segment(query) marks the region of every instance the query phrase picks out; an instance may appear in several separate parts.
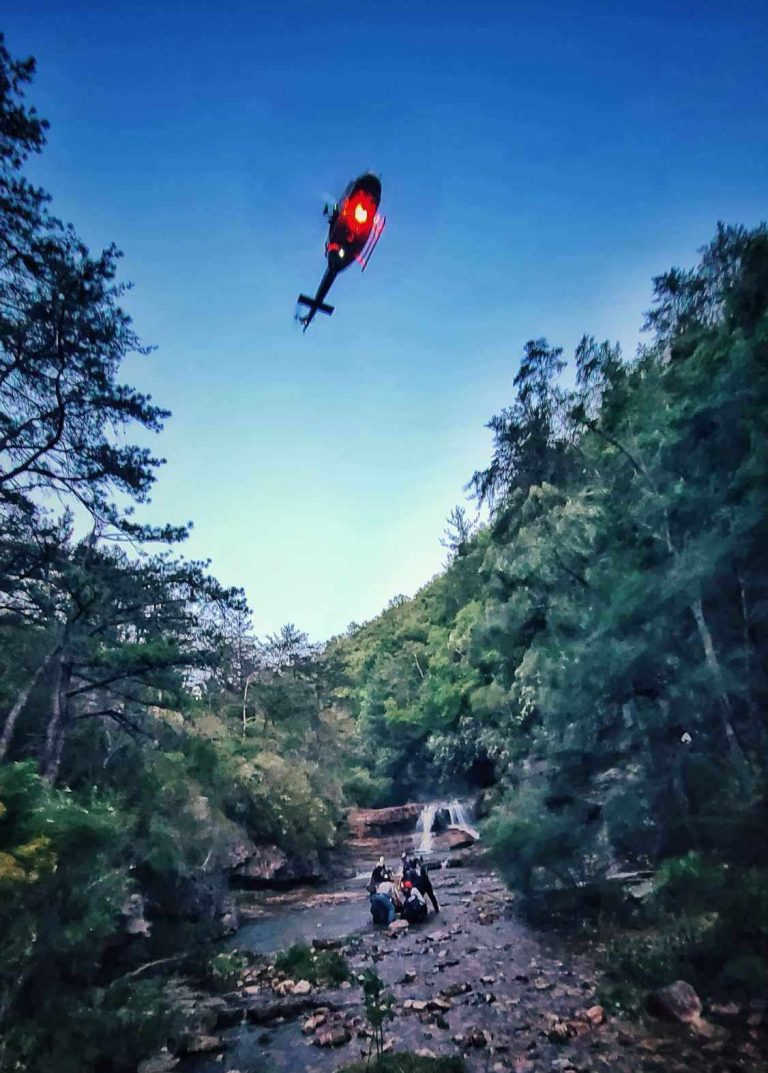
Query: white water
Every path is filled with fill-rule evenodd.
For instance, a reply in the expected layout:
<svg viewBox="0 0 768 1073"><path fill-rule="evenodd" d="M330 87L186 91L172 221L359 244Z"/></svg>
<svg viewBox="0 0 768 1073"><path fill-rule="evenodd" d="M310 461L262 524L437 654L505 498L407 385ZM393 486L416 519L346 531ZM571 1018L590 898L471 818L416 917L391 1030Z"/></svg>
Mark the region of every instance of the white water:
<svg viewBox="0 0 768 1073"><path fill-rule="evenodd" d="M418 818L414 838L418 853L430 853L433 847L433 834L432 829L437 811L445 808L449 814L449 827L463 830L475 839L479 839L479 831L472 825L470 813L465 805L456 798L449 802L430 802L424 806Z"/></svg>
<svg viewBox="0 0 768 1073"><path fill-rule="evenodd" d="M419 853L431 852L433 841L432 828L436 812L440 806L439 803L433 802L425 805L417 820L416 830L414 840L419 839L416 847Z"/></svg>
<svg viewBox="0 0 768 1073"><path fill-rule="evenodd" d="M479 833L476 828L472 825L470 815L465 807L457 798L448 804L450 820L449 826L459 828L469 834L475 839L479 839Z"/></svg>

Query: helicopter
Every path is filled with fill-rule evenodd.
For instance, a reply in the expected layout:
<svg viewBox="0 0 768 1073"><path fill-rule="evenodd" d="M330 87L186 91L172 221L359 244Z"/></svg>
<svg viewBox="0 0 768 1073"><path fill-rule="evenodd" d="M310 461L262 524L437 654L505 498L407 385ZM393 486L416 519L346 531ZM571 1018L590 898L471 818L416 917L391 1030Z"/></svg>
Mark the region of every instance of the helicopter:
<svg viewBox="0 0 768 1073"><path fill-rule="evenodd" d="M381 183L379 178L371 173L365 173L349 183L338 204L324 206L323 214L329 218L328 236L325 246L327 267L313 299L301 293L298 298L299 305L308 307L308 312L303 315L297 314L297 319L305 332L318 311L328 315L333 313L334 307L324 301L337 275L356 261L364 271L386 224L386 218L377 213L381 197Z"/></svg>

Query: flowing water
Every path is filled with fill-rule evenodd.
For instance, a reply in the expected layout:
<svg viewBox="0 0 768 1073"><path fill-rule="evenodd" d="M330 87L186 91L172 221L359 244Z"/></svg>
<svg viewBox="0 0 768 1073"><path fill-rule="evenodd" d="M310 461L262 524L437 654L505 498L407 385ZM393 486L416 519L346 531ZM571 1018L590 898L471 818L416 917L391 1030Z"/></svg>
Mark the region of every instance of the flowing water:
<svg viewBox="0 0 768 1073"><path fill-rule="evenodd" d="M434 844L433 829L439 811L446 811L449 816L449 828L459 829L467 833L476 840L480 837L477 829L473 826L470 807L456 798L448 802L435 801L425 804L417 821L416 830L414 834L414 842L416 850L420 853L431 853Z"/></svg>
<svg viewBox="0 0 768 1073"><path fill-rule="evenodd" d="M421 813L418 818L414 838L418 852L423 853L427 853L431 852L433 843L433 827L436 813L441 804L433 802L425 805Z"/></svg>

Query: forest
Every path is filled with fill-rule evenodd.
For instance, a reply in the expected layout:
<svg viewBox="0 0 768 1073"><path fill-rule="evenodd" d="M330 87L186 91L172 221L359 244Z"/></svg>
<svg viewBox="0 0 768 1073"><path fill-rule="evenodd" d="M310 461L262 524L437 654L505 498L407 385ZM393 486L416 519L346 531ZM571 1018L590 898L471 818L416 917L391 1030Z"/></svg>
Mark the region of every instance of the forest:
<svg viewBox="0 0 768 1073"><path fill-rule="evenodd" d="M187 988L210 979L231 900L228 878L249 847L267 845L321 868L345 837L344 812L462 792L477 799L483 842L531 921L621 929L605 970L604 999L630 1011L637 990L682 976L706 994L760 994L768 982L768 679L768 228L720 224L694 267L660 273L637 355L585 334L570 361L543 337L525 344L508 398L489 421L494 448L485 468L468 475L467 498L447 519L445 568L411 599L396 596L378 617L318 645L294 624L258 639L243 592L220 585L206 563L183 556L189 525L146 526L138 520L163 464L144 433L161 433L170 412L119 378L127 355L153 360L124 309L117 246L94 253L53 212L49 195L25 178L25 164L45 147L47 123L26 100L35 61L15 58L0 43L0 1068L52 1073L126 1071L184 1033ZM629 906L616 875L651 875L650 894Z"/></svg>

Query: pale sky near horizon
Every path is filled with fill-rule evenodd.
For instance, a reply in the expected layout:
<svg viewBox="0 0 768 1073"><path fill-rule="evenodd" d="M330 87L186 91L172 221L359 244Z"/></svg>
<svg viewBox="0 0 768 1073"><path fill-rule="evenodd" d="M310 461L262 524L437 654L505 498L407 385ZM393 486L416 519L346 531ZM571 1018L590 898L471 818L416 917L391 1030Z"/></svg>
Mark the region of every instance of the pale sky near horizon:
<svg viewBox="0 0 768 1073"><path fill-rule="evenodd" d="M349 6L304 2L25 0L4 5L1 26L12 56L35 55L39 70L27 97L51 123L47 148L28 170L53 196L53 207L95 249L114 241L125 253L123 277L136 285L125 300L139 334L158 351L127 363L125 378L174 413L152 447L166 458L145 520L196 523L185 554L209 559L220 580L245 587L259 634L292 620L318 641L373 616L397 593L411 594L441 568L444 518L491 451L485 422L512 399L512 382L525 340L543 335L570 354L583 331L616 341L633 354L655 273L695 262L697 249L712 237L718 219L753 226L765 218L768 183L768 5L749 2L608 3L362 2ZM323 202L368 168L381 174L388 227L365 275L351 268L332 290L333 318L318 317L304 337L292 321L298 291L314 292L323 270Z"/></svg>

